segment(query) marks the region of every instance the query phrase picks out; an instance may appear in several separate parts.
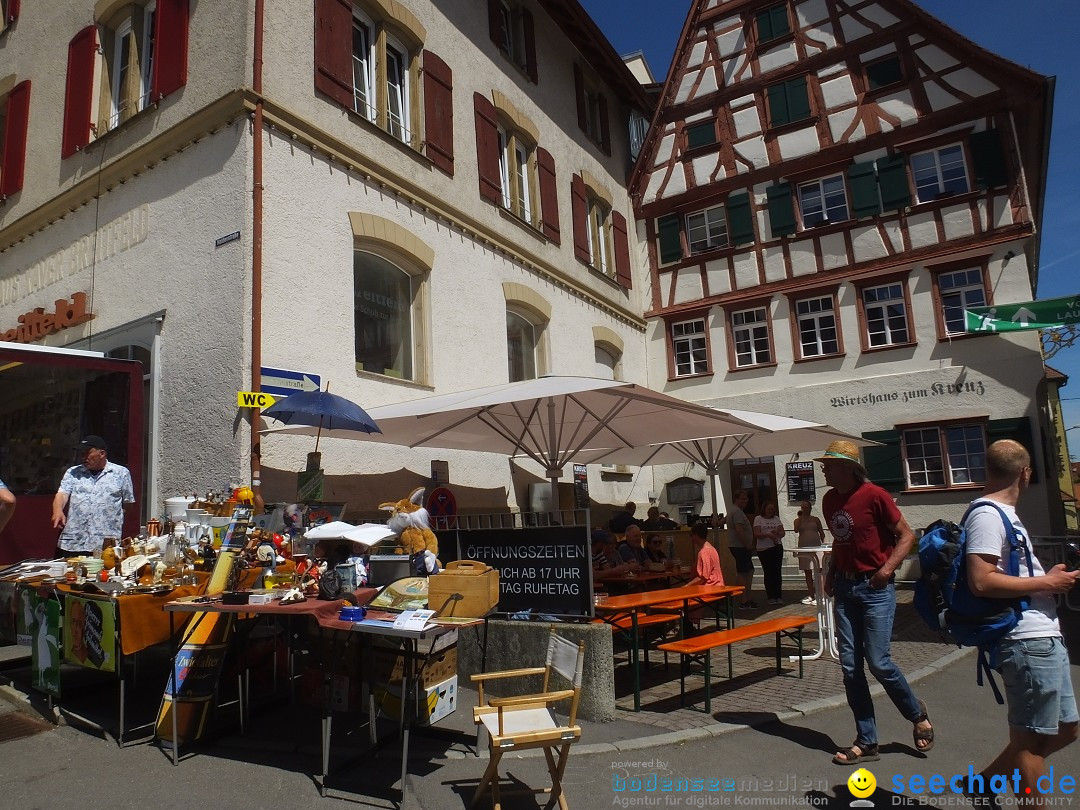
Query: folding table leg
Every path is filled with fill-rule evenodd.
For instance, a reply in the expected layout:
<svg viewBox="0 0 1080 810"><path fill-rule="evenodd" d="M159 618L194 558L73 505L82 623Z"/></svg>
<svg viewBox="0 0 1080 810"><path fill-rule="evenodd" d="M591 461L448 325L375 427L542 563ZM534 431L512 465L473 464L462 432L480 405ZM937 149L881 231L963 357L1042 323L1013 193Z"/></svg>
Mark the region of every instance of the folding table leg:
<svg viewBox="0 0 1080 810"><path fill-rule="evenodd" d="M705 655L705 709L707 714L711 714L711 650L706 650Z"/></svg>

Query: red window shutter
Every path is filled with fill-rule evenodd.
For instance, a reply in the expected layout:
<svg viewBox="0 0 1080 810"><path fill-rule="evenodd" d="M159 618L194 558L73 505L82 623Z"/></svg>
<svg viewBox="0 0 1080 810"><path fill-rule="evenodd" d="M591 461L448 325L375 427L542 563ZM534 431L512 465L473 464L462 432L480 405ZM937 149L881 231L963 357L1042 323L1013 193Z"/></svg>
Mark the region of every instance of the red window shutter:
<svg viewBox="0 0 1080 810"><path fill-rule="evenodd" d="M573 67L574 73L575 88L578 122L579 128L583 131L587 131L587 116L585 90L583 73L581 67L575 62Z"/></svg>
<svg viewBox="0 0 1080 810"><path fill-rule="evenodd" d="M610 133L608 111L608 106L606 96L601 95L599 98L599 110L600 120L601 142L600 146L605 153L611 155Z"/></svg>
<svg viewBox="0 0 1080 810"><path fill-rule="evenodd" d="M477 162L479 177L479 188L481 196L497 204L501 202L501 180L499 162L499 150L498 129L496 109L490 100L480 93L474 93L475 123L477 151Z"/></svg>
<svg viewBox="0 0 1080 810"><path fill-rule="evenodd" d="M96 26L92 24L79 31L69 43L62 139L62 158L68 157L89 144L91 128L91 110L93 93L94 65L97 48L97 37Z"/></svg>
<svg viewBox="0 0 1080 810"><path fill-rule="evenodd" d="M315 0L315 89L325 94L338 103L350 109L354 107L352 52L352 24L353 16L351 4L345 0Z"/></svg>
<svg viewBox="0 0 1080 810"><path fill-rule="evenodd" d="M532 13L526 9L522 9L522 24L523 30L526 61L525 69L528 76L533 83L538 83L537 57L535 40L534 21Z"/></svg>
<svg viewBox="0 0 1080 810"><path fill-rule="evenodd" d="M505 39L502 21L502 10L500 0L488 0L489 36L499 49L504 51L508 49Z"/></svg>
<svg viewBox="0 0 1080 810"><path fill-rule="evenodd" d="M632 281L627 224L625 217L617 211L612 211L612 219L616 280L618 284L628 290L632 288Z"/></svg>
<svg viewBox="0 0 1080 810"><path fill-rule="evenodd" d="M454 172L453 127L452 71L442 59L426 49L423 54L425 120L426 139L425 152L436 166L452 176Z"/></svg>
<svg viewBox="0 0 1080 810"><path fill-rule="evenodd" d="M155 21L155 47L151 93L150 98L155 102L185 86L187 80L188 56L189 0L158 0Z"/></svg>
<svg viewBox="0 0 1080 810"><path fill-rule="evenodd" d="M542 212L542 230L545 236L552 242L558 246L561 242L557 188L555 165L552 155L545 149L537 146L536 152L538 169L539 189Z"/></svg>
<svg viewBox="0 0 1080 810"><path fill-rule="evenodd" d="M580 175L576 174L572 177L571 190L573 228L574 232L574 245L575 255L577 259L587 264L591 261L591 247L589 242L587 226L587 205L586 186Z"/></svg>
<svg viewBox="0 0 1080 810"><path fill-rule="evenodd" d="M20 9L20 0L9 0L8 5L8 15L7 22L12 23L18 18Z"/></svg>
<svg viewBox="0 0 1080 810"><path fill-rule="evenodd" d="M28 79L14 86L7 98L6 122L3 135L2 165L0 163L0 197L9 196L21 190L23 185L31 84Z"/></svg>

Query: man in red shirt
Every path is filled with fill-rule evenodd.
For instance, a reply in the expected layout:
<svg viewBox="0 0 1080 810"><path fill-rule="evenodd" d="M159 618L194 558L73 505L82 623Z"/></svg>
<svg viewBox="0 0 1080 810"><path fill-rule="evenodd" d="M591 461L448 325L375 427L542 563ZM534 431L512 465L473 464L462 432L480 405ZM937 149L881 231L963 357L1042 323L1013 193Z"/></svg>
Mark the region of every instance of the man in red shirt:
<svg viewBox="0 0 1080 810"><path fill-rule="evenodd" d="M855 443L841 440L830 444L824 456L815 460L821 462L826 482L832 488L821 501L825 520L834 538L830 565L825 582L826 594L835 596L837 640L847 699L855 719L857 734L852 746L840 749L832 759L836 764L850 765L880 759L874 709L864 668L864 662L903 716L913 723L913 739L916 749L924 754L932 748L935 736L923 702L918 699L889 653L896 602L894 572L914 545L914 534L886 490L868 481Z"/></svg>

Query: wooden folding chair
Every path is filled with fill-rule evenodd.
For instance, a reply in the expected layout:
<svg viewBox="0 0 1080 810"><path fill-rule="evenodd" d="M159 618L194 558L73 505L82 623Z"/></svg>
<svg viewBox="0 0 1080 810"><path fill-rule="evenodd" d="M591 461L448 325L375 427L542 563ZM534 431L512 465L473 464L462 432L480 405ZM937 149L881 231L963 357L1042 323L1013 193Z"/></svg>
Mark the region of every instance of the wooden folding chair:
<svg viewBox="0 0 1080 810"><path fill-rule="evenodd" d="M576 714L580 698L585 645L584 641L575 644L560 637L551 629L545 666L472 675L472 681L477 684L478 704L474 710L474 722L488 733L490 757L488 766L472 798L471 805L475 805L486 788L490 786L494 810L501 810L498 767L503 753L543 747L552 784L548 788L519 791L506 791L506 795L551 793L548 807L556 801L562 810L569 810L561 784L567 761L570 746L581 737L581 729L576 723ZM534 694L505 698L491 697L485 700L484 684L492 680L523 677L530 675L543 675L542 692ZM568 720L561 726L552 709L552 705L566 700L570 702ZM549 691L553 671L570 683L571 688Z"/></svg>

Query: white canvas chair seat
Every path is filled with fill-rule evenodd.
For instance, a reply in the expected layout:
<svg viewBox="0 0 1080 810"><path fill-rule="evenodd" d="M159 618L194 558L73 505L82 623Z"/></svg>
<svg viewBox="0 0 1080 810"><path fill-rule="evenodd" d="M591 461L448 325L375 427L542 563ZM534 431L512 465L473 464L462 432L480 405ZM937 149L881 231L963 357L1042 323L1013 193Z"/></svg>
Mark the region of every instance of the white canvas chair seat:
<svg viewBox="0 0 1080 810"><path fill-rule="evenodd" d="M576 713L580 697L584 655L584 641L574 644L559 637L551 630L545 666L478 674L471 677L478 690L478 704L474 711L474 718L479 730L486 730L489 739L490 761L472 799L474 805L486 789L490 786L494 810L501 810L498 768L504 752L543 747L552 783L550 788L513 792L520 793L551 793L551 804L557 800L561 810L569 810L561 783L567 760L570 745L580 739L581 729L576 724ZM484 686L489 681L523 677L543 675L542 692L522 696L485 699ZM565 724L561 723L551 706L564 701L570 701L569 717ZM554 671L570 682L570 689L549 690L550 678Z"/></svg>

